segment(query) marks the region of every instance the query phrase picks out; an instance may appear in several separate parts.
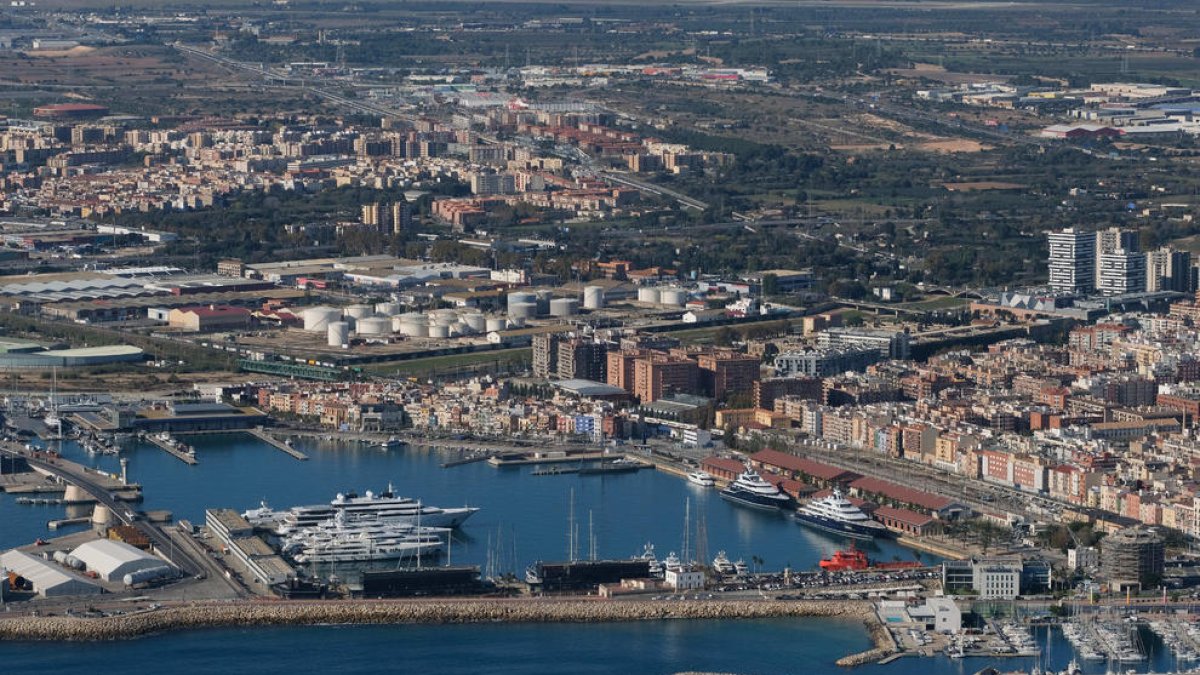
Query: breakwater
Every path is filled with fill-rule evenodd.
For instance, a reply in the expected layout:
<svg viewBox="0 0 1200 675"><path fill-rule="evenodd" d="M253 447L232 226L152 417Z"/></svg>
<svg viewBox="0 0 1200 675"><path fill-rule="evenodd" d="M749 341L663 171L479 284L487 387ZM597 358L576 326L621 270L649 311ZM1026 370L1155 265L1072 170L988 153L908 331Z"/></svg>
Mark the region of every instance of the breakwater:
<svg viewBox="0 0 1200 675"><path fill-rule="evenodd" d="M828 617L863 621L867 626L878 625L870 603L860 602L723 600L667 602L658 601L577 599L561 600L520 599L512 600L429 600L197 603L126 615L97 618L54 616L27 616L0 618L0 640L98 641L131 638L174 630L203 628L335 624L418 624L610 622L703 619L749 619L803 617ZM882 647L873 631L877 648Z"/></svg>

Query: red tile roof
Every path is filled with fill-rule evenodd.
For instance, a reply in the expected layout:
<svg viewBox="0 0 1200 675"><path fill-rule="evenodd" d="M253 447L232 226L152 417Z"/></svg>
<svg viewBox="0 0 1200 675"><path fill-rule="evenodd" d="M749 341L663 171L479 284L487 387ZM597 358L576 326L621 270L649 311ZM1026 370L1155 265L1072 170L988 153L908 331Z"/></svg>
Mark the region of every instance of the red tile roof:
<svg viewBox="0 0 1200 675"><path fill-rule="evenodd" d="M906 509L885 506L881 506L873 513L877 519L890 519L916 527L926 526L934 521L932 517L913 511Z"/></svg>
<svg viewBox="0 0 1200 675"><path fill-rule="evenodd" d="M702 467L711 467L731 473L736 475L741 473L746 469L742 462L731 459L716 457L709 457L702 460Z"/></svg>
<svg viewBox="0 0 1200 675"><path fill-rule="evenodd" d="M824 481L843 480L851 480L860 475L855 473L830 465L802 458L776 450L768 449L758 452L751 456L752 461L792 472L799 472Z"/></svg>
<svg viewBox="0 0 1200 675"><path fill-rule="evenodd" d="M903 503L931 510L939 510L952 504L951 500L940 496L905 487L885 480L869 477L863 477L852 482L850 486L862 493L879 494Z"/></svg>

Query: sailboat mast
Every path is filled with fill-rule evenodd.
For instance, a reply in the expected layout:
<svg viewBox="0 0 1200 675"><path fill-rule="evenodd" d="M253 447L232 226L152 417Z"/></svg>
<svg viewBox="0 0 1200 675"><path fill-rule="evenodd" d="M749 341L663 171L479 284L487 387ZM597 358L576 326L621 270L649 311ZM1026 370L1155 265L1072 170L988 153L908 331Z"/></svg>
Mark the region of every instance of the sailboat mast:
<svg viewBox="0 0 1200 675"><path fill-rule="evenodd" d="M596 550L596 542L593 523L593 513L589 508L589 544L590 548L589 555L590 560L594 561L597 559Z"/></svg>
<svg viewBox="0 0 1200 675"><path fill-rule="evenodd" d="M576 531L574 511L575 501L575 497L574 488L571 488L569 502L568 544L568 561L574 562L576 558Z"/></svg>
<svg viewBox="0 0 1200 675"><path fill-rule="evenodd" d="M682 548L682 562L686 563L691 562L690 555L690 497L685 500L685 517Z"/></svg>

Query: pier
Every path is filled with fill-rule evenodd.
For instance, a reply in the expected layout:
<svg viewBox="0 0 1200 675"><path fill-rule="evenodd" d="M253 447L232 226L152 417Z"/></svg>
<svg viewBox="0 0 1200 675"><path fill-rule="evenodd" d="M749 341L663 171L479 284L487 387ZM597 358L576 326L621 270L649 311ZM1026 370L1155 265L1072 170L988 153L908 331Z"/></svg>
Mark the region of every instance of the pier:
<svg viewBox="0 0 1200 675"><path fill-rule="evenodd" d="M247 430L248 433L258 439L282 451L298 460L305 461L309 459L306 454L294 448L286 442L282 442L269 434L261 428Z"/></svg>
<svg viewBox="0 0 1200 675"><path fill-rule="evenodd" d="M48 529L53 530L72 525L91 523L91 517L80 517L78 518L71 518L52 520L47 523Z"/></svg>
<svg viewBox="0 0 1200 675"><path fill-rule="evenodd" d="M588 453L540 455L540 453L507 453L490 457L487 461L491 466L499 468L511 466L517 466L599 460L617 457L600 452L591 452Z"/></svg>
<svg viewBox="0 0 1200 675"><path fill-rule="evenodd" d="M182 449L183 444L169 437L165 439L161 438L157 435L149 435L145 437L149 442L161 448L169 454L190 465L194 465L198 464L193 452L187 452Z"/></svg>
<svg viewBox="0 0 1200 675"><path fill-rule="evenodd" d="M466 457L448 461L441 464L441 468L450 468L485 461L489 461L500 453L496 451L477 451Z"/></svg>

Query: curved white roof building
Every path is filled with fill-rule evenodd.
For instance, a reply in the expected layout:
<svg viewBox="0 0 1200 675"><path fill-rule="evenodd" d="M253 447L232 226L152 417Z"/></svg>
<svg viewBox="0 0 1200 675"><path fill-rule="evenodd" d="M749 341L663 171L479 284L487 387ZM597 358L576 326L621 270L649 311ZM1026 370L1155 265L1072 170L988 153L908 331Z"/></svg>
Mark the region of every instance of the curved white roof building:
<svg viewBox="0 0 1200 675"><path fill-rule="evenodd" d="M56 564L24 552L13 550L0 555L0 570L7 570L15 573L31 582L35 592L44 597L56 597L99 594L103 592L101 587L79 576L68 571Z"/></svg>
<svg viewBox="0 0 1200 675"><path fill-rule="evenodd" d="M94 572L106 581L121 581L125 575L144 569L156 568L166 565L165 561L123 542L105 539L99 539L82 544L74 550L70 554L84 563L89 571Z"/></svg>

